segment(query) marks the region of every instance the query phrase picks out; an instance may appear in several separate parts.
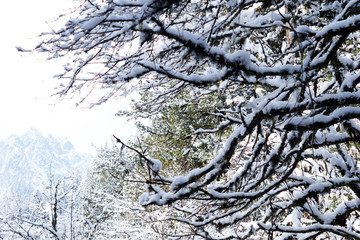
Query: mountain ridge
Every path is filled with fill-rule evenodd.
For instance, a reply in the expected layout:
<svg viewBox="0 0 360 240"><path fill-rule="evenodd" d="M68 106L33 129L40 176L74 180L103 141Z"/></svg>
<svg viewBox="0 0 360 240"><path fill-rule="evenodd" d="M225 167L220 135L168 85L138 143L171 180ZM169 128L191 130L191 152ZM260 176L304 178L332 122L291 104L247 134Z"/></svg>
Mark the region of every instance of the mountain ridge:
<svg viewBox="0 0 360 240"><path fill-rule="evenodd" d="M12 135L6 139L0 142L0 199L16 194L23 197L30 196L33 192L44 189L50 182L50 180L55 180L72 175L75 171L82 172L86 164L93 157L89 154L78 153L72 143L65 138L56 138L51 135L44 136L39 130L32 128L22 135Z"/></svg>

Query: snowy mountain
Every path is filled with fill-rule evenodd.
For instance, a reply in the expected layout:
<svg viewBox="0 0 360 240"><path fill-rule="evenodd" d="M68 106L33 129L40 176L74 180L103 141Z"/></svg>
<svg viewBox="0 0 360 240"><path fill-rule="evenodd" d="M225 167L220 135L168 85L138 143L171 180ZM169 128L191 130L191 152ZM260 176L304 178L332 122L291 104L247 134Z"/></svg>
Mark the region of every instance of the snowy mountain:
<svg viewBox="0 0 360 240"><path fill-rule="evenodd" d="M62 177L69 176L76 171L79 171L92 157L86 154L79 154L68 140L55 138L50 135L45 137L37 130L32 128L23 135L19 136L14 135L5 140L0 142L0 199L4 197L8 197L14 194L22 196L26 196L35 191L43 189L49 185L49 180L51 175L56 180Z"/></svg>

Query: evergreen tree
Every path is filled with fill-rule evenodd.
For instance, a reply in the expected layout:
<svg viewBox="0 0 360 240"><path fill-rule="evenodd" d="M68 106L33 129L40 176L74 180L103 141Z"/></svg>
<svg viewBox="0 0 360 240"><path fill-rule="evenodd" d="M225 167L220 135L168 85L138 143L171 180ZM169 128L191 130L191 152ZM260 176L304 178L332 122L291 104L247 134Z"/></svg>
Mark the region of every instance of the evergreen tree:
<svg viewBox="0 0 360 240"><path fill-rule="evenodd" d="M139 149L143 149L148 156L161 160L164 169L171 175L185 173L194 168L203 166L212 159L222 143L222 139L226 137L230 129L225 129L214 135L201 133L202 128L210 129L216 127L222 119L209 113L225 107L226 103L222 96L217 90L204 94L198 94L192 103L186 103L186 99L195 94L197 94L190 89L163 104L161 111L148 111L146 112L142 111L140 106L146 103L152 96L145 95L140 102L133 106L133 111L120 111L118 115L128 115L129 118L138 118L137 127L139 131L139 136L132 144ZM138 158L135 152L133 158Z"/></svg>
<svg viewBox="0 0 360 240"><path fill-rule="evenodd" d="M138 200L139 195L144 191L144 179L139 178L138 170L142 171L133 159L129 159L123 151L116 146L99 148L97 156L89 167L80 187L79 196L80 209L79 207L80 220L83 224L82 239L126 239L139 240L144 239L155 240L160 238L165 239L164 237L177 230L177 227L170 221L165 221L168 214L169 210L154 207L145 209L139 205Z"/></svg>

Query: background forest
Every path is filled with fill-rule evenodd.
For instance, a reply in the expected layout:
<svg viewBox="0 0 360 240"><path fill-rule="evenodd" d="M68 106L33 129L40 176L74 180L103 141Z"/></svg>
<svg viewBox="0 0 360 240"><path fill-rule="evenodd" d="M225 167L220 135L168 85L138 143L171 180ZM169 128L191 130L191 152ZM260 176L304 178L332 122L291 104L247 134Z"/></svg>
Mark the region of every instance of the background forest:
<svg viewBox="0 0 360 240"><path fill-rule="evenodd" d="M81 92L83 97L78 103L95 106L131 93L137 93L130 110L119 109L118 115L127 117L136 122L139 132L137 137L126 141L114 135L114 145L101 148L79 184L69 184L67 178L57 181L50 181L47 202L35 196L33 207L11 212L1 221L13 236L28 239L287 239L360 239L360 172L359 168L360 112L360 62L359 54L360 0L328 1L286 1L228 0L224 1L170 0L161 1L151 0L87 0L58 19L66 23L61 28L41 34L39 45L33 50L47 55L49 59L65 58L70 59L59 76L60 85L58 94L60 98Z"/></svg>

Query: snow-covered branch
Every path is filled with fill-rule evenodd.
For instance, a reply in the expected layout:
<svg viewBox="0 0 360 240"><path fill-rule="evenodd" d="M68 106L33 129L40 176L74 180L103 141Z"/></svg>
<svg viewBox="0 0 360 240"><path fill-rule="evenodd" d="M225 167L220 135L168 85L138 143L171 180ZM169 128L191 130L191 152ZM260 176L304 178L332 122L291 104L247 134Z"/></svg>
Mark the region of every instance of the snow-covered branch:
<svg viewBox="0 0 360 240"><path fill-rule="evenodd" d="M148 191L141 196L141 205L171 205L179 215L171 217L189 225L193 230L183 234L210 239L242 239L252 234L257 238L267 235L272 239L324 239L359 238L360 224L359 217L360 172L358 160L360 156L360 95L359 58L360 2L356 0L334 1L260 1L254 0L234 1L141 1L114 0L110 1L93 1L93 5L84 3L61 30L44 35L38 50L48 52L52 58L69 54L74 61L65 67L64 79L68 79L61 92L69 94L71 89L87 89L91 92L97 88L109 88L111 93L100 99L98 103L134 88L138 89L142 98L135 103L133 117L145 116L153 122L151 127L143 127L152 138L144 146L130 147L146 164L148 176ZM194 152L198 152L195 164Z"/></svg>

